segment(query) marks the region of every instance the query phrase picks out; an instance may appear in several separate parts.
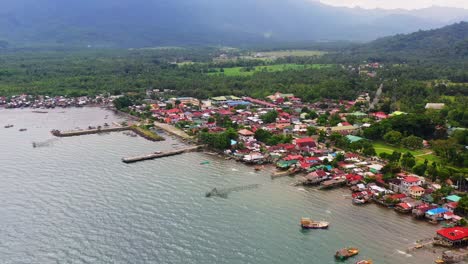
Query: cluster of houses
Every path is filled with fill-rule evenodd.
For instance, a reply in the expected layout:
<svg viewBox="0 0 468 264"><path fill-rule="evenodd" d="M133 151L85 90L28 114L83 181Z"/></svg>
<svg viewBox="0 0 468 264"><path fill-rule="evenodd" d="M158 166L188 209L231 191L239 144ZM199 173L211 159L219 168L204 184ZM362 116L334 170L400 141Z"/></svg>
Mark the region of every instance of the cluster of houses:
<svg viewBox="0 0 468 264"><path fill-rule="evenodd" d="M364 204L371 201L392 208L398 212L411 214L418 218L424 218L433 223L443 222L456 223L462 218L454 213L459 197L455 195L445 197L435 203L432 193L440 189L440 185L427 183L424 178L403 172L396 175L392 178L384 177L381 171L386 164L381 159L363 157L357 154L334 149L318 141L316 136L307 136L308 127L314 127L328 134L340 133L351 142L366 140L356 135L362 127L370 126L369 122L378 122L391 116L383 112L369 113L354 110L350 111L355 104L369 102L369 94L362 94L354 101L340 101L324 100L314 103L305 103L293 94L277 93L267 96L264 100L247 97L219 96L204 100L187 97L174 98L149 105L152 116L159 121L175 125L184 124L182 128L191 133L203 130L215 133L226 130L218 120L226 120L237 125L238 140L231 140L232 148L225 150L225 154L245 163L253 164L274 163L278 170L276 175L300 174L298 184L309 185L317 185L324 189L348 185L352 192L352 201L356 204ZM269 145L256 139L256 133L260 128L274 135L289 135L293 138L291 142ZM304 108L315 111L319 116L325 113L338 115L342 121L335 126L320 126L315 119L309 119L308 113ZM262 116L275 109L278 115L274 122L264 123ZM362 122L351 124L346 119L351 115ZM376 69L380 65L367 65L366 67ZM136 111L149 108L146 106L139 106ZM404 112L396 112L391 115L400 115Z"/></svg>
<svg viewBox="0 0 468 264"><path fill-rule="evenodd" d="M24 94L21 95L8 97L0 96L0 106L7 108L40 108L42 109L60 107L79 107L89 105L106 105L112 102L114 97L110 96L104 96L100 95L93 97L84 96L80 97L70 97L58 96L54 97L44 96L35 96Z"/></svg>

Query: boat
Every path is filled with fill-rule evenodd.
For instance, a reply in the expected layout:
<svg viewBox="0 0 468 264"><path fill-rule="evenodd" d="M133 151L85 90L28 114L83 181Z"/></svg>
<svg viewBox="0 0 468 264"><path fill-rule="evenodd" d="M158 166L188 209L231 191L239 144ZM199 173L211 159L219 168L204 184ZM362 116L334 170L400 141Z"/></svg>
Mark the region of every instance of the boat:
<svg viewBox="0 0 468 264"><path fill-rule="evenodd" d="M347 248L345 248L338 250L335 254L335 258L339 260L345 260L349 258L358 254L359 253L359 249L351 247Z"/></svg>
<svg viewBox="0 0 468 264"><path fill-rule="evenodd" d="M26 128L22 128L18 130L21 132L27 131L27 129Z"/></svg>
<svg viewBox="0 0 468 264"><path fill-rule="evenodd" d="M206 165L211 163L208 161L204 161L199 164L201 165Z"/></svg>
<svg viewBox="0 0 468 264"><path fill-rule="evenodd" d="M5 125L4 128L10 128L14 126L15 125L9 124L7 125Z"/></svg>
<svg viewBox="0 0 468 264"><path fill-rule="evenodd" d="M301 227L304 229L327 229L329 225L329 222L323 221L314 221L309 218L303 218L305 217L301 218Z"/></svg>
<svg viewBox="0 0 468 264"><path fill-rule="evenodd" d="M445 262L445 261L441 259L437 259L436 261L435 259L435 263L440 264L444 264Z"/></svg>
<svg viewBox="0 0 468 264"><path fill-rule="evenodd" d="M254 167L255 171L259 171L263 169L265 167L263 166L257 165L259 166L255 166L255 169Z"/></svg>
<svg viewBox="0 0 468 264"><path fill-rule="evenodd" d="M359 260L361 261L357 261L356 264L372 264L373 263L372 260Z"/></svg>

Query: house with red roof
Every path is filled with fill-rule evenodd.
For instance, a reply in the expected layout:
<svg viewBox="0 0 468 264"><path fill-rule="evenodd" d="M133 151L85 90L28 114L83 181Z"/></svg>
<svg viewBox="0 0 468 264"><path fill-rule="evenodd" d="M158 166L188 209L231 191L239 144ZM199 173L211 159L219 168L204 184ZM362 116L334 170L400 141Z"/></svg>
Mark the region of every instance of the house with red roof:
<svg viewBox="0 0 468 264"><path fill-rule="evenodd" d="M375 112L377 113L372 113L371 115L376 118L380 120L385 119L389 117L389 115L388 115L383 112Z"/></svg>
<svg viewBox="0 0 468 264"><path fill-rule="evenodd" d="M310 137L305 137L307 138L299 138L294 140L294 144L299 148L309 147L310 148L315 148L316 146L316 144L314 140Z"/></svg>
<svg viewBox="0 0 468 264"><path fill-rule="evenodd" d="M238 131L239 139L242 141L247 142L254 141L254 133L251 131L246 129L242 129Z"/></svg>
<svg viewBox="0 0 468 264"><path fill-rule="evenodd" d="M448 202L450 203L446 203L443 207L447 209L448 211L453 212L454 212L454 211L457 207L458 206L458 202Z"/></svg>
<svg viewBox="0 0 468 264"><path fill-rule="evenodd" d="M424 183L423 182L421 179L421 178L414 176L407 176L402 179L401 180L401 192L409 193L408 192L409 188L413 186L420 186Z"/></svg>
<svg viewBox="0 0 468 264"><path fill-rule="evenodd" d="M466 227L450 227L452 228L447 228L441 229L436 232L437 234L437 238L438 238L447 243L447 245L452 246L464 246L468 245L468 228Z"/></svg>
<svg viewBox="0 0 468 264"><path fill-rule="evenodd" d="M408 193L412 198L417 199L421 197L425 194L425 189L419 186L412 186L408 188Z"/></svg>

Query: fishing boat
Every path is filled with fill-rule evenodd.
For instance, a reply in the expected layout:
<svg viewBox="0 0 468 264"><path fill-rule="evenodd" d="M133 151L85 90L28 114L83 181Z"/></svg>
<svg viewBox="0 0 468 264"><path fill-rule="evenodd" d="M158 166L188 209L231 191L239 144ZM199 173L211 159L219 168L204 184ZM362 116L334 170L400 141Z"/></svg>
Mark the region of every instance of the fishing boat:
<svg viewBox="0 0 468 264"><path fill-rule="evenodd" d="M9 125L5 125L4 128L10 128L14 126L11 124L7 124Z"/></svg>
<svg viewBox="0 0 468 264"><path fill-rule="evenodd" d="M256 170L254 171L259 171L263 169L265 167L263 166L257 165L257 167L256 165L254 169Z"/></svg>
<svg viewBox="0 0 468 264"><path fill-rule="evenodd" d="M359 260L361 261L357 261L356 264L373 264L372 260Z"/></svg>
<svg viewBox="0 0 468 264"><path fill-rule="evenodd" d="M327 229L329 225L329 222L323 221L314 221L309 218L303 218L305 217L301 218L301 227L304 229Z"/></svg>
<svg viewBox="0 0 468 264"><path fill-rule="evenodd" d="M27 131L27 129L26 128L22 128L18 130L21 132Z"/></svg>
<svg viewBox="0 0 468 264"><path fill-rule="evenodd" d="M335 254L335 258L339 260L345 260L349 258L358 254L359 253L359 249L351 247L347 248L345 248L338 250Z"/></svg>

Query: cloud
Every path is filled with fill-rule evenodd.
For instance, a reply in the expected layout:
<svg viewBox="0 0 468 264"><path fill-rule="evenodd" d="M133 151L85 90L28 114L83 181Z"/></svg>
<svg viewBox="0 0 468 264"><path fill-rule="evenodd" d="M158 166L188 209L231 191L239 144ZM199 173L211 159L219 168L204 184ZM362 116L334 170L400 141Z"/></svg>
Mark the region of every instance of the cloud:
<svg viewBox="0 0 468 264"><path fill-rule="evenodd" d="M354 7L359 6L365 8L377 8L394 9L398 8L409 9L415 9L428 7L436 5L439 6L455 7L464 8L468 9L468 0L319 0L323 3L338 6L343 6Z"/></svg>

